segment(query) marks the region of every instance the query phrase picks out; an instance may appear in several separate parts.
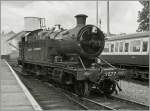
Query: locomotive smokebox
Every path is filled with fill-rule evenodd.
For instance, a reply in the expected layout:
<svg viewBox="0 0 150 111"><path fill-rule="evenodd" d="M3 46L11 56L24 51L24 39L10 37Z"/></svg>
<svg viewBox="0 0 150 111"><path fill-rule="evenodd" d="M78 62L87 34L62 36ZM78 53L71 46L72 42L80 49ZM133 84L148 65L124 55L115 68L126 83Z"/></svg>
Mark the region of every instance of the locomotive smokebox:
<svg viewBox="0 0 150 111"><path fill-rule="evenodd" d="M77 26L81 25L85 25L86 23L86 18L89 16L82 14L77 15L75 17L77 22Z"/></svg>
<svg viewBox="0 0 150 111"><path fill-rule="evenodd" d="M58 52L63 55L72 53L80 55L81 57L85 57L86 58L91 59L95 57L100 55L103 50L105 41L104 42L104 37L105 37L102 31L97 27L93 25L86 25L86 21L87 15L81 14L79 14L75 16L77 23L76 27L75 27L72 29L65 31L62 35L62 41L59 41L59 48L57 48Z"/></svg>

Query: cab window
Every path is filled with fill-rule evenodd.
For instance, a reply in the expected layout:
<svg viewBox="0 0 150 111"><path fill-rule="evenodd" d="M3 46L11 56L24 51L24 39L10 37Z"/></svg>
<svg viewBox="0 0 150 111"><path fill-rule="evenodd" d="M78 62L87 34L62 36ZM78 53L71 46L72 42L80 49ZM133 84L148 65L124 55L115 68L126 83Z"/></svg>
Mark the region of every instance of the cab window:
<svg viewBox="0 0 150 111"><path fill-rule="evenodd" d="M147 52L148 46L148 41L143 41L142 51L145 52Z"/></svg>
<svg viewBox="0 0 150 111"><path fill-rule="evenodd" d="M27 36L26 38L25 36L25 42L29 41L28 40Z"/></svg>

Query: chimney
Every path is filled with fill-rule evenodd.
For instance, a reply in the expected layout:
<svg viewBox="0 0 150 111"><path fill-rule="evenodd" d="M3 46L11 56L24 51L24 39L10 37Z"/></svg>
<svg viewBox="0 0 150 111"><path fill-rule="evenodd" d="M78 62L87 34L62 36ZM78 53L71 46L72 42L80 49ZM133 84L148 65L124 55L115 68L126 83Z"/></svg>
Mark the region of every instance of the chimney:
<svg viewBox="0 0 150 111"><path fill-rule="evenodd" d="M86 18L89 16L82 14L78 14L80 15L76 15L75 17L77 21L77 26L80 25L85 25L86 23Z"/></svg>

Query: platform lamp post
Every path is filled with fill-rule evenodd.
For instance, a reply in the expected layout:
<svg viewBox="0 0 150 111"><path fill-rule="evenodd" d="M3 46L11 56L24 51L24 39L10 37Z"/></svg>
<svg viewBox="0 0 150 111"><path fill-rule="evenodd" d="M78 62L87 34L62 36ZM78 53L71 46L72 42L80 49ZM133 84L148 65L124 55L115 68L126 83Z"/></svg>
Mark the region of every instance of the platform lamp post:
<svg viewBox="0 0 150 111"><path fill-rule="evenodd" d="M1 43L2 33L1 31L0 40L0 61L1 59L1 53L2 49L1 46L2 48Z"/></svg>
<svg viewBox="0 0 150 111"><path fill-rule="evenodd" d="M3 31L1 32L0 33L0 61L2 58L2 36L4 35L4 31Z"/></svg>
<svg viewBox="0 0 150 111"><path fill-rule="evenodd" d="M109 0L107 0L107 36L111 35L110 34L110 27L109 24L110 26L109 21Z"/></svg>
<svg viewBox="0 0 150 111"><path fill-rule="evenodd" d="M99 19L99 13L98 15L99 12L98 8L99 10L99 6L98 2L99 4L98 0L96 0L96 22L97 28L98 26L101 30L101 19Z"/></svg>
<svg viewBox="0 0 150 111"><path fill-rule="evenodd" d="M96 0L96 24L98 28L98 0Z"/></svg>
<svg viewBox="0 0 150 111"><path fill-rule="evenodd" d="M101 30L101 19L99 19L99 27Z"/></svg>

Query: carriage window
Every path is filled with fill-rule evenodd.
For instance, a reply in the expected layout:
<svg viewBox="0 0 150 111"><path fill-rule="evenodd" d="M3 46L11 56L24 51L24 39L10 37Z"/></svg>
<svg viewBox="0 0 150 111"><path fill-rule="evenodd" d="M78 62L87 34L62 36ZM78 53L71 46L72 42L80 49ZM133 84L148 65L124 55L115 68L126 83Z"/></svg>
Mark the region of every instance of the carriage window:
<svg viewBox="0 0 150 111"><path fill-rule="evenodd" d="M107 43L104 48L104 52L109 52L109 44Z"/></svg>
<svg viewBox="0 0 150 111"><path fill-rule="evenodd" d="M123 52L123 42L120 42L119 48L119 52Z"/></svg>
<svg viewBox="0 0 150 111"><path fill-rule="evenodd" d="M111 44L111 52L114 52L114 44Z"/></svg>
<svg viewBox="0 0 150 111"><path fill-rule="evenodd" d="M115 44L115 52L118 52L118 48L119 44L117 41Z"/></svg>
<svg viewBox="0 0 150 111"><path fill-rule="evenodd" d="M141 41L139 40L135 40L131 42L131 48L130 46L131 52L140 52L140 47Z"/></svg>
<svg viewBox="0 0 150 111"><path fill-rule="evenodd" d="M142 51L145 52L147 51L148 47L148 41L143 41Z"/></svg>
<svg viewBox="0 0 150 111"><path fill-rule="evenodd" d="M125 43L125 52L128 52L129 47L129 43Z"/></svg>

